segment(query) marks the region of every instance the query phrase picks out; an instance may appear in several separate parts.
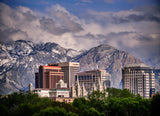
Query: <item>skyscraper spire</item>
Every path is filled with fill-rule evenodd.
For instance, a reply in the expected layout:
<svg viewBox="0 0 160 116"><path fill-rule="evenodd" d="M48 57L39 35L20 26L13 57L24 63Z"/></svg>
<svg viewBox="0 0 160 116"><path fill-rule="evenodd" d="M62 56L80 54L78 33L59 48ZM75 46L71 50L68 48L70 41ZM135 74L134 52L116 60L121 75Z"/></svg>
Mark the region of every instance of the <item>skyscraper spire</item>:
<svg viewBox="0 0 160 116"><path fill-rule="evenodd" d="M76 94L75 84L74 86L72 83L71 92L71 97L77 97Z"/></svg>
<svg viewBox="0 0 160 116"><path fill-rule="evenodd" d="M86 97L88 93L85 88L84 83L82 85L82 96L85 97Z"/></svg>
<svg viewBox="0 0 160 116"><path fill-rule="evenodd" d="M76 90L77 97L81 97L82 95L82 90L80 86L78 76L77 77Z"/></svg>
<svg viewBox="0 0 160 116"><path fill-rule="evenodd" d="M103 91L103 86L100 80L100 78L98 78L98 89L99 91Z"/></svg>
<svg viewBox="0 0 160 116"><path fill-rule="evenodd" d="M97 86L96 88L95 82L93 86L93 91L97 91Z"/></svg>

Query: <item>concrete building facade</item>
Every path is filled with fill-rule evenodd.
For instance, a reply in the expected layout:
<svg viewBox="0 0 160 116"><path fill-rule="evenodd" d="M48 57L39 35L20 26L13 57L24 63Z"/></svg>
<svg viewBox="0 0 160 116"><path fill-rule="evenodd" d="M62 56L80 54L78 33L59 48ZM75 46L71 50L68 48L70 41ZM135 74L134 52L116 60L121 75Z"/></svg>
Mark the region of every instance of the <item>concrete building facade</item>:
<svg viewBox="0 0 160 116"><path fill-rule="evenodd" d="M96 90L96 89L101 91L107 88L110 88L111 84L110 85L111 81L111 75L104 70L91 70L93 71L88 71L77 73L76 78L75 76L76 80L76 83L77 81L79 83L81 87L85 87L85 88L88 93L88 94L92 93L92 91ZM78 81L77 80L78 78Z"/></svg>
<svg viewBox="0 0 160 116"><path fill-rule="evenodd" d="M63 80L59 80L58 84L57 82L56 84L56 88L48 89L50 88L40 88L34 89L34 93L36 93L41 97L58 98L56 97L61 98L66 98L70 97L69 94L69 88L67 88L67 84L66 83L65 84Z"/></svg>
<svg viewBox="0 0 160 116"><path fill-rule="evenodd" d="M152 68L151 68L145 64L141 63L143 64L139 64L129 65L127 66L122 69L122 88L125 89L123 88L130 90L130 92L134 93L135 95L140 94L140 96L141 96L145 98L150 98L154 93L155 95L155 76L152 70Z"/></svg>
<svg viewBox="0 0 160 116"><path fill-rule="evenodd" d="M160 68L155 68L154 67L153 72L155 75L155 79L157 79L157 85L160 89Z"/></svg>

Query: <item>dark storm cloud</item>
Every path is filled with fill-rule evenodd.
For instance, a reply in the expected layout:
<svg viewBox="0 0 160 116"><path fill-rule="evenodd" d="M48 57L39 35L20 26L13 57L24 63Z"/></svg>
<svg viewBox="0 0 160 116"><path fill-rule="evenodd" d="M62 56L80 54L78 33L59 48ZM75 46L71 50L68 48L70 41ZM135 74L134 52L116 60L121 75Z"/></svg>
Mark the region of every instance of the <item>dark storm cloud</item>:
<svg viewBox="0 0 160 116"><path fill-rule="evenodd" d="M28 38L27 33L24 32L18 29L8 28L9 29L1 30L0 31L0 43L5 43L11 41L13 41L15 39L16 41L17 37L19 39L27 39Z"/></svg>
<svg viewBox="0 0 160 116"><path fill-rule="evenodd" d="M138 22L142 21L155 22L160 23L160 18L156 16L152 15L145 14L141 15L132 14L130 15L129 15L125 17L112 17L113 21L112 19L112 23L120 24L121 23L127 23Z"/></svg>
<svg viewBox="0 0 160 116"><path fill-rule="evenodd" d="M56 23L51 19L41 18L43 19L40 19L41 28L45 31L47 31L52 34L59 35L60 35L68 31L67 29L63 28L61 28L55 25Z"/></svg>
<svg viewBox="0 0 160 116"><path fill-rule="evenodd" d="M21 6L15 7L17 8L12 8L2 3L0 3L0 34L1 39L0 41L3 42L13 40L25 39L29 40L33 40L34 42L47 41L52 41L57 42L56 38L61 38L57 36L61 36L66 33L75 33L79 32L83 30L81 23L78 22L76 18L59 5L55 5L53 6L54 10L55 11L49 12L48 11L49 15L39 13L41 12L34 11L26 7Z"/></svg>
<svg viewBox="0 0 160 116"><path fill-rule="evenodd" d="M66 32L78 32L82 30L83 30L82 26L80 26L82 25L76 22L72 19L71 20L72 16L68 16L70 15L64 11L57 11L55 12L51 12L54 17L55 18L58 23L59 21L59 23L62 27L66 29Z"/></svg>
<svg viewBox="0 0 160 116"><path fill-rule="evenodd" d="M29 23L37 19L36 15L28 8L20 6L15 9L13 9L6 5L2 3L0 3L0 22L5 25L9 27L13 27L16 28L20 25L25 25L23 24Z"/></svg>
<svg viewBox="0 0 160 116"><path fill-rule="evenodd" d="M142 15L138 15L132 14L134 15L130 15L127 17L125 18L129 21L127 22L131 21L132 23L132 21L136 22L143 21L153 21L159 23L160 23L160 18L156 16L147 14Z"/></svg>
<svg viewBox="0 0 160 116"><path fill-rule="evenodd" d="M94 21L99 22L103 24L111 23L116 24L127 23L142 22L140 21L153 22L160 23L160 9L159 7L154 5L155 6L143 6L135 8L135 9L123 11L115 12L98 12L90 10L89 11L88 19L91 21Z"/></svg>
<svg viewBox="0 0 160 116"><path fill-rule="evenodd" d="M81 28L80 24L76 23L75 22L70 20L68 16L63 15L63 16L56 17L58 18L56 19L60 21L58 21L57 20L58 23L59 22L60 25L57 24L56 26L56 22L56 20L55 22L53 19L45 18L44 17L41 19L40 20L41 28L46 31L47 31L52 34L57 35L62 35L62 34L67 32L71 32L75 33L73 32L78 32L82 30L82 26ZM63 23L60 23L61 22Z"/></svg>
<svg viewBox="0 0 160 116"><path fill-rule="evenodd" d="M151 15L156 14L160 14L160 7L157 5L149 5L151 6L144 5L146 6L142 6L134 8L135 11L142 12L149 14L153 14Z"/></svg>

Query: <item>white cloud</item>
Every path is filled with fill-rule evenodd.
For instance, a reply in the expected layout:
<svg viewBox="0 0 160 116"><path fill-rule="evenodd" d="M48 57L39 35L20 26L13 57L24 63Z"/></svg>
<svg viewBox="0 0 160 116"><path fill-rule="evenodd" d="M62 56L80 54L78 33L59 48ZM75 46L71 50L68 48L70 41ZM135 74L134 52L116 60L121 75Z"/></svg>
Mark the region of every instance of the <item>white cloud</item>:
<svg viewBox="0 0 160 116"><path fill-rule="evenodd" d="M57 4L52 6L52 7L47 9L48 14L43 14L36 11L32 11L32 10L26 7L21 6L14 9L4 4L0 3L0 15L1 13L0 22L1 22L0 31L1 42L6 42L4 41L11 40L26 39L31 40L35 42L54 42L59 44L64 47L69 48L78 49L76 50L84 49L88 49L102 43L105 44L109 44L115 47L129 52L140 58L146 57L150 58L152 54L156 55L159 51L160 47L160 32L159 34L160 26L160 13L156 12L154 15L150 12L145 11L146 7L142 8L129 10L116 12L98 12L90 10L86 14L86 18L81 19L67 11L65 8ZM157 11L154 8L153 12ZM159 57L159 54L156 56Z"/></svg>

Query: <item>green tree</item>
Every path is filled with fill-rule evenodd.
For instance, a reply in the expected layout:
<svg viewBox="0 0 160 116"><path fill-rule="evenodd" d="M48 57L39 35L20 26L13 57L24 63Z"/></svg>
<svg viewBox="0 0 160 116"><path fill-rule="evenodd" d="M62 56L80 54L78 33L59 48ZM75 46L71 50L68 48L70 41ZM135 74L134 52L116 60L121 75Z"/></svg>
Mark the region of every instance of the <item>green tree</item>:
<svg viewBox="0 0 160 116"><path fill-rule="evenodd" d="M52 101L52 105L50 106L54 107L59 106L57 107L63 108L68 112L79 113L80 112L79 109L71 104L70 104L64 102L60 102Z"/></svg>
<svg viewBox="0 0 160 116"><path fill-rule="evenodd" d="M97 91L93 91L95 92L91 92L93 93L88 96L90 107L93 107L97 110L101 112L102 111L105 109L105 104L106 100L105 93L103 92Z"/></svg>
<svg viewBox="0 0 160 116"><path fill-rule="evenodd" d="M78 116L78 114L71 112L70 112L66 115L69 116Z"/></svg>
<svg viewBox="0 0 160 116"><path fill-rule="evenodd" d="M137 116L149 116L150 114L150 100L148 99L141 99L137 100L137 98L133 98L129 97L127 98L122 98L118 97L120 98L112 97L114 98L110 98L107 102L107 111L110 111L112 115L119 115L126 116L130 115Z"/></svg>
<svg viewBox="0 0 160 116"><path fill-rule="evenodd" d="M158 93L155 95L154 95L151 101L151 114L154 116L156 116L156 114L159 114L160 109L159 111L160 107L160 94Z"/></svg>
<svg viewBox="0 0 160 116"><path fill-rule="evenodd" d="M93 108L86 109L79 115L82 116L105 116L103 115L105 114L101 113L94 108L92 107Z"/></svg>
<svg viewBox="0 0 160 116"><path fill-rule="evenodd" d="M88 100L87 100L84 98L75 98L72 104L74 106L80 109L81 110L90 108L89 107Z"/></svg>
<svg viewBox="0 0 160 116"><path fill-rule="evenodd" d="M30 104L21 104L11 112L10 115L21 116L29 116L33 114L32 110L33 112L32 108L32 105Z"/></svg>
<svg viewBox="0 0 160 116"><path fill-rule="evenodd" d="M136 96L127 89L123 89L122 91L121 89L120 96L118 97L125 98L132 97L132 98Z"/></svg>
<svg viewBox="0 0 160 116"><path fill-rule="evenodd" d="M36 113L32 116L53 116L51 115L56 116L67 116L67 113L65 109L63 108L56 107L52 108L53 107L47 107L47 108L42 110L38 113Z"/></svg>
<svg viewBox="0 0 160 116"><path fill-rule="evenodd" d="M135 97L135 95L128 90L126 89L121 90L121 89L114 88L110 88L107 90L108 94L108 99L113 98L111 97L115 97L120 98L118 97L122 98Z"/></svg>
<svg viewBox="0 0 160 116"><path fill-rule="evenodd" d="M51 100L47 98L40 98L37 94L29 93L15 93L11 94L5 97L1 97L0 99L0 103L1 103L3 107L1 108L5 108L9 111L8 114L10 115L14 114L15 115L24 115L25 113L25 115L29 114L27 115L32 115L33 113L38 112L42 109L46 108L47 106L51 106ZM4 109L3 111L5 111Z"/></svg>
<svg viewBox="0 0 160 116"><path fill-rule="evenodd" d="M0 104L0 112L1 116L7 116L8 114L8 110L6 106L2 104Z"/></svg>

